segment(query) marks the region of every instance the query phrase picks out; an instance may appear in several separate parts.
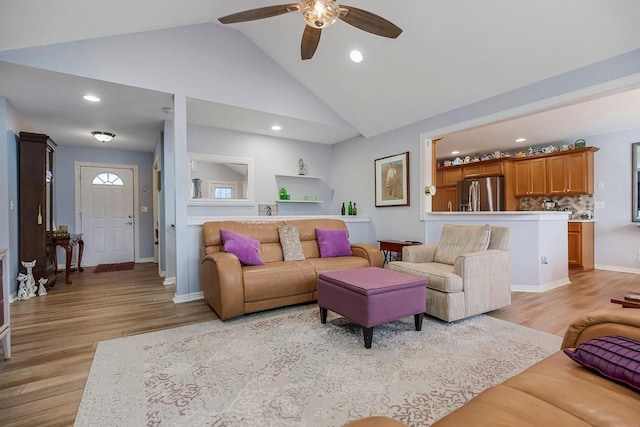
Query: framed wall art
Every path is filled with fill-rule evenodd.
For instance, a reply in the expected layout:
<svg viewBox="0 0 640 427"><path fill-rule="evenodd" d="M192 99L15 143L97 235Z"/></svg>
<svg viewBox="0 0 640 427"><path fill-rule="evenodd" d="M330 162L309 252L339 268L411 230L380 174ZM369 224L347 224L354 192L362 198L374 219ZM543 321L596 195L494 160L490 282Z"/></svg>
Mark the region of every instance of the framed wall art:
<svg viewBox="0 0 640 427"><path fill-rule="evenodd" d="M375 183L375 207L400 206L410 206L409 169L409 152L399 154L377 159L374 161Z"/></svg>

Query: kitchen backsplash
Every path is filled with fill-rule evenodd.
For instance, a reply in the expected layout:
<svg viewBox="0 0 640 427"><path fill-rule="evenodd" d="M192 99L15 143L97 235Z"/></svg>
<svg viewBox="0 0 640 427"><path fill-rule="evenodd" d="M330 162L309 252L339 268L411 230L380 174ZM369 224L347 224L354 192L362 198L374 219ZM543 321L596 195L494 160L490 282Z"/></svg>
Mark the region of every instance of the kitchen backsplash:
<svg viewBox="0 0 640 427"><path fill-rule="evenodd" d="M519 206L519 210L524 211L539 211L544 210L542 205L545 200L551 200L556 202L556 210L563 210L568 207L572 212L572 219L580 219L580 213L585 212L589 212L593 218L594 210L594 200L593 195L571 195L573 196L541 197L532 197L520 198Z"/></svg>

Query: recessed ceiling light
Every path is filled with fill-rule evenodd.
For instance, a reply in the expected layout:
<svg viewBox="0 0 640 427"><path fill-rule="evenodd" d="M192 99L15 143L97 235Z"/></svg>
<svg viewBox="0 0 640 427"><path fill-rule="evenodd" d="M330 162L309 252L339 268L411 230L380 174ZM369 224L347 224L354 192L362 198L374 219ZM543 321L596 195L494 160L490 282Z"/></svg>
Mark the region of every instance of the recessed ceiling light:
<svg viewBox="0 0 640 427"><path fill-rule="evenodd" d="M101 100L100 98L94 95L87 94L89 95L84 95L83 98L84 99L87 101L92 102L100 102Z"/></svg>
<svg viewBox="0 0 640 427"><path fill-rule="evenodd" d="M361 52L357 50L352 50L349 55L350 58L353 62L358 63L362 62L363 58L363 56Z"/></svg>
<svg viewBox="0 0 640 427"><path fill-rule="evenodd" d="M451 153L452 155L456 155L460 153L459 151L452 151Z"/></svg>
<svg viewBox="0 0 640 427"><path fill-rule="evenodd" d="M518 143L519 143L527 141L526 140L526 138L519 138L514 141Z"/></svg>
<svg viewBox="0 0 640 427"><path fill-rule="evenodd" d="M279 125L273 125L271 128L272 130L277 131L281 130L283 128Z"/></svg>

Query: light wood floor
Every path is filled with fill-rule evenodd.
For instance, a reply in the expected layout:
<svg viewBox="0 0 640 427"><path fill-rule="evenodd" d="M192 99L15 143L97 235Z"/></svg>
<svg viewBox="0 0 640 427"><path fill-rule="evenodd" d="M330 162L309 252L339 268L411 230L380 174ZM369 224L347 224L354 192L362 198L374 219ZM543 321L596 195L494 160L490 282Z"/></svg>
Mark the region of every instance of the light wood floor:
<svg viewBox="0 0 640 427"><path fill-rule="evenodd" d="M218 318L203 301L173 305L174 288L163 286L155 264L138 264L133 271L127 271L93 274L92 268L87 268L84 273L73 273L71 277L74 283L69 286L59 282L47 296L16 302L11 305L12 334L12 359L0 363L0 426L72 425L76 414L98 341L105 340L214 319ZM541 294L513 293L513 303L510 307L491 313L495 317L551 333L561 335L572 320L592 310L618 307L608 302L611 296L631 292L640 293L640 276L626 273L597 271L588 273L573 273L571 285Z"/></svg>

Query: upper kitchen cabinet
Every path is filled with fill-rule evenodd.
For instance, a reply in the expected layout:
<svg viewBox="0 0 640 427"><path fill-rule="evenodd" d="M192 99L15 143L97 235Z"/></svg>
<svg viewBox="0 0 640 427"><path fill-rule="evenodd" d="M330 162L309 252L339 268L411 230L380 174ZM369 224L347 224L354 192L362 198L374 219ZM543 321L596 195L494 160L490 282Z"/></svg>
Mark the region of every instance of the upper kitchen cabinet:
<svg viewBox="0 0 640 427"><path fill-rule="evenodd" d="M546 170L547 166L545 158L534 158L515 162L514 167L515 184L514 189L514 193L515 197L519 197L542 196L546 195Z"/></svg>
<svg viewBox="0 0 640 427"><path fill-rule="evenodd" d="M549 195L570 195L593 194L594 190L594 181L593 177L594 163L594 152L598 150L595 146L577 151L547 158L547 183Z"/></svg>
<svg viewBox="0 0 640 427"><path fill-rule="evenodd" d="M447 168L439 168L436 172L436 187L439 188L443 186L452 185L456 185L458 181L462 179L462 167L449 167Z"/></svg>

